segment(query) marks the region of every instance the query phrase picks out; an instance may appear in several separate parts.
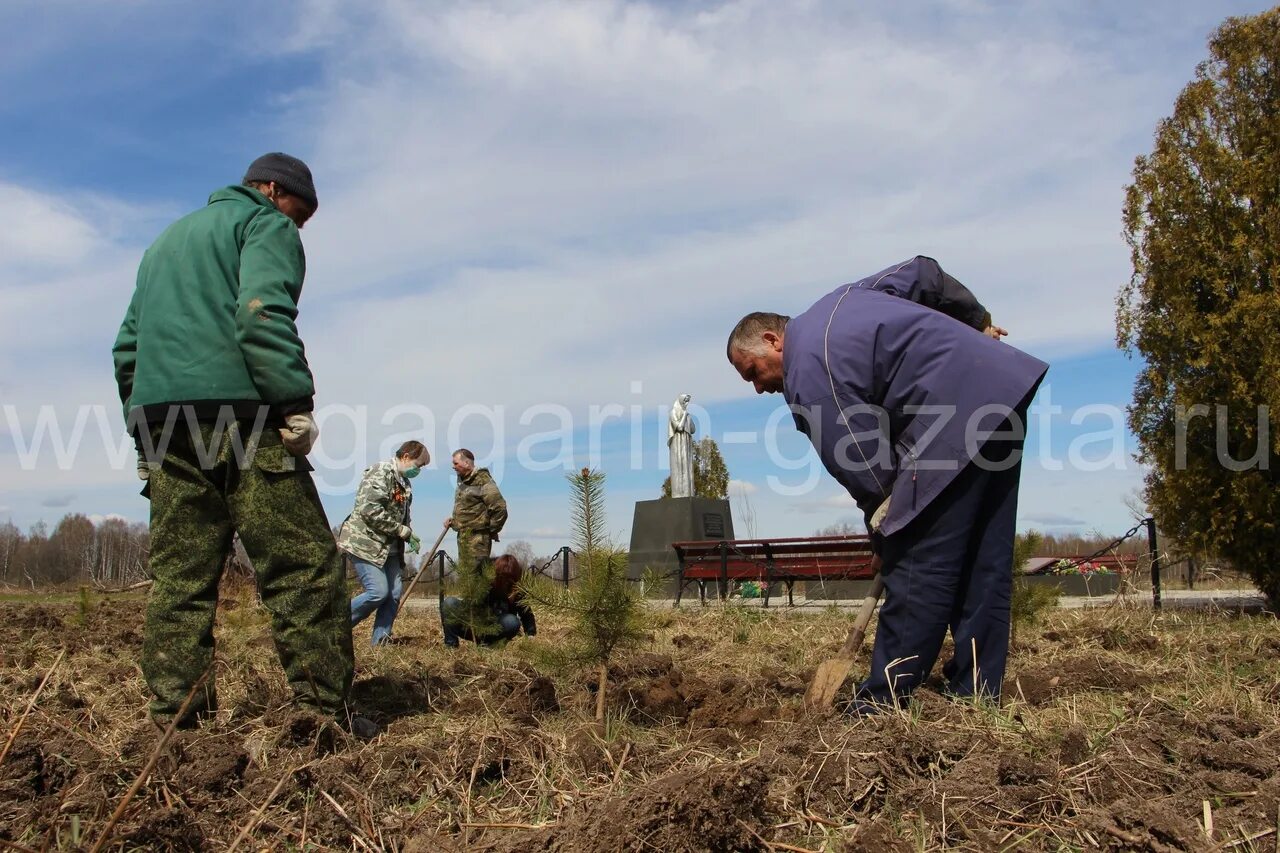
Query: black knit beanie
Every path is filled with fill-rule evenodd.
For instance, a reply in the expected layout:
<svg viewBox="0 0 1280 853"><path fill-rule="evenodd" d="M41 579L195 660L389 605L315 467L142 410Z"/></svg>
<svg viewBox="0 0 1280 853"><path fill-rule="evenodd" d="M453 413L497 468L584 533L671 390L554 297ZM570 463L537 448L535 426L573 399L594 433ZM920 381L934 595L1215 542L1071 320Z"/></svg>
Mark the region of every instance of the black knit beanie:
<svg viewBox="0 0 1280 853"><path fill-rule="evenodd" d="M263 155L255 160L249 167L243 179L244 184L252 182L274 182L287 192L306 202L313 212L318 208L318 202L311 172L307 165L301 160L283 153L277 152Z"/></svg>

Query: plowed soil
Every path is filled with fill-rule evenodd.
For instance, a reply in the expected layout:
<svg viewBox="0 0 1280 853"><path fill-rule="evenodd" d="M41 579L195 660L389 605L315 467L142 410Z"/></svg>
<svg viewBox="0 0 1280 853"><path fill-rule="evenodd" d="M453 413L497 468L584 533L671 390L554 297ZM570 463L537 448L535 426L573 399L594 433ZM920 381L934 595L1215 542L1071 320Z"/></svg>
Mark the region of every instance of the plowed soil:
<svg viewBox="0 0 1280 853"><path fill-rule="evenodd" d="M703 851L971 849L1275 850L1280 806L1280 626L1272 617L1180 613L1163 615L1122 607L1053 613L1015 648L1002 706L961 705L925 688L905 711L868 718L813 713L802 705L803 691L818 662L838 648L851 614L803 614L715 607L652 611L652 643L620 655L610 666L606 723L594 723L595 672L551 670L537 646L555 643L565 627L547 617L539 634L496 649L443 649L431 611L413 611L397 625L398 643L372 650L358 629L354 704L384 727L379 739L366 744L291 706L263 613L248 589L227 589L218 629L220 713L200 728L176 735L112 832L105 849L226 850L241 836L240 849L372 849L438 851ZM0 839L30 849L90 848L158 745L137 661L141 645L143 602L96 599L77 604L0 604L0 735L7 739L61 649L66 651L0 767Z"/></svg>

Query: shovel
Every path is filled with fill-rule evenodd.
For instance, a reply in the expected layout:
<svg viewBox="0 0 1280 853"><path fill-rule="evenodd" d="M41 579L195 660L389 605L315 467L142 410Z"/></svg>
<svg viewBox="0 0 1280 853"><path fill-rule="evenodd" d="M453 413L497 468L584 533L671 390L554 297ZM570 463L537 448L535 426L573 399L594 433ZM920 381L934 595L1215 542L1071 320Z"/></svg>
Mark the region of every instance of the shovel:
<svg viewBox="0 0 1280 853"><path fill-rule="evenodd" d="M856 620L837 656L821 662L806 692L805 703L812 708L824 710L831 708L839 690L851 671L854 661L854 654L864 640L867 627L883 590L883 582L878 570Z"/></svg>
<svg viewBox="0 0 1280 853"><path fill-rule="evenodd" d="M831 708L838 691L851 670L855 652L863 642L868 624L883 591L883 583L880 572L880 557L873 554L871 565L876 570L871 587L863 603L855 622L836 657L826 660L820 664L806 692L805 703L812 708L825 710ZM879 531L890 509L891 497L886 497L873 514L867 527L874 533Z"/></svg>
<svg viewBox="0 0 1280 853"><path fill-rule="evenodd" d="M431 558L435 555L449 530L446 526L441 532L437 539L431 548L422 555L423 561L418 572L402 595L397 607L397 616L409 597L414 587L431 562Z"/></svg>

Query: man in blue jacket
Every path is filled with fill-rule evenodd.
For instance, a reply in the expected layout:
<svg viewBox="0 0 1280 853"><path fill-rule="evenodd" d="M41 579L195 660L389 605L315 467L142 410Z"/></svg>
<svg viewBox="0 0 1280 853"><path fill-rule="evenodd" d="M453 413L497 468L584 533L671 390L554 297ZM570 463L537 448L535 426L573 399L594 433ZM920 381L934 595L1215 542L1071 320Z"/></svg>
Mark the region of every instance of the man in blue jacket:
<svg viewBox="0 0 1280 853"><path fill-rule="evenodd" d="M951 694L999 697L1007 657L1017 492L1027 409L1048 365L945 313L861 283L840 286L798 317L759 312L744 316L730 335L726 355L742 377L762 393L784 393L799 429L810 438L825 467L856 501L871 528L885 586L870 675L856 690L858 711L904 700L929 674L949 629L957 649L943 669Z"/></svg>

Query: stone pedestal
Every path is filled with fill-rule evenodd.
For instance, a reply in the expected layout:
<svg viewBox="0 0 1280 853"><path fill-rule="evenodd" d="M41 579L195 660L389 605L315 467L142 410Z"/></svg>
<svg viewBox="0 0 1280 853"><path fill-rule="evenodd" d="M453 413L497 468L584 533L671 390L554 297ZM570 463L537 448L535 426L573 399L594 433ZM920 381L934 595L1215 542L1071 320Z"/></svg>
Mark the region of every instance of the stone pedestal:
<svg viewBox="0 0 1280 853"><path fill-rule="evenodd" d="M678 568L678 560L670 543L681 541L708 540L732 540L734 536L729 501L695 497L662 499L636 502L633 519L627 576L640 579L648 568L661 575L673 574ZM649 592L653 596L674 597L678 581L674 577Z"/></svg>

